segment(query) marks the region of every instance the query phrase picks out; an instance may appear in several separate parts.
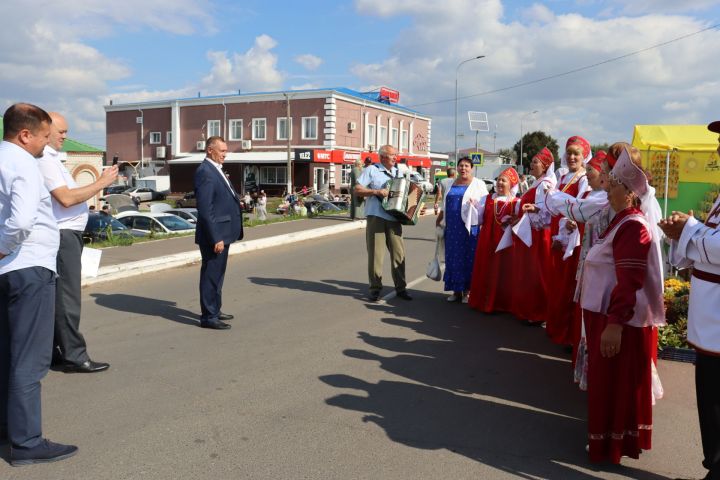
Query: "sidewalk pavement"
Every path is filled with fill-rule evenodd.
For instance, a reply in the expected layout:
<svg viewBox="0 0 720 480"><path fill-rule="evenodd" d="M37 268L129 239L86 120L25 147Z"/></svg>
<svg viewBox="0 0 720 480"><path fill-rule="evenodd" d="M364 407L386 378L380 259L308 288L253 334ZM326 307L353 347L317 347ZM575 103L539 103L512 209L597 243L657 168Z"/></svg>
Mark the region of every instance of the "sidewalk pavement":
<svg viewBox="0 0 720 480"><path fill-rule="evenodd" d="M192 235L185 237L162 239L134 244L126 247L103 248L98 276L94 277L83 277L82 286L121 279L141 274L197 263L201 260L199 251ZM234 255L270 247L274 247L364 228L366 222L362 220L353 221L346 217L318 217L310 219L303 219L244 228L244 239L231 245L229 255Z"/></svg>

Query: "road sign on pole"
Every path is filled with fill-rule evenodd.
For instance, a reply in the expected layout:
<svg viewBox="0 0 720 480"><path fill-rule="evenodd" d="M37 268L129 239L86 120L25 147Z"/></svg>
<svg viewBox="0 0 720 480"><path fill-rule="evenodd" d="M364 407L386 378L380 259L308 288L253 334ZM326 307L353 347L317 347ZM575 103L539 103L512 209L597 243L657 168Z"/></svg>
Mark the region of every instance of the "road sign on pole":
<svg viewBox="0 0 720 480"><path fill-rule="evenodd" d="M481 152L473 152L469 155L473 165L477 165L482 166L483 164L483 153Z"/></svg>

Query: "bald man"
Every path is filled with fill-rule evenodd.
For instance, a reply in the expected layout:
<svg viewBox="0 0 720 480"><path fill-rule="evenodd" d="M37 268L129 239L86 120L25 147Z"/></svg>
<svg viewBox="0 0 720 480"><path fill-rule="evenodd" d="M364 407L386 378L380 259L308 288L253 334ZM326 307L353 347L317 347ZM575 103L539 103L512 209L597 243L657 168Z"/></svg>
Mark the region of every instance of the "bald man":
<svg viewBox="0 0 720 480"><path fill-rule="evenodd" d="M102 371L110 368L108 363L91 361L87 352L86 342L79 330L81 311L81 257L83 245L82 233L88 221L88 208L86 201L94 196L104 188L114 183L118 175L117 165L104 170L99 178L92 184L79 187L61 161L60 151L67 136L68 126L64 117L58 113L50 112L52 120L49 143L38 162L47 190L51 193L53 213L60 231L60 244L57 256L57 273L53 354L53 363L69 373L89 373Z"/></svg>

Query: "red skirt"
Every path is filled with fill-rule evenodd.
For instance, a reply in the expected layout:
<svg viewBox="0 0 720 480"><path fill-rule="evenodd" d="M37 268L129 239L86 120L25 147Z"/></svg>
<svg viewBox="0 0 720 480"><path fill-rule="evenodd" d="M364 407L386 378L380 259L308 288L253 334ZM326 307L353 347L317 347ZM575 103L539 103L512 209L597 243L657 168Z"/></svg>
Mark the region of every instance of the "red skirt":
<svg viewBox="0 0 720 480"><path fill-rule="evenodd" d="M543 322L548 320L548 299L552 294L549 287L549 278L552 269L550 256L551 248L551 237L550 228L540 230L532 229L532 245L528 247L516 237L513 238L513 265L512 270L515 278L513 282L513 298L511 311L516 317L534 322Z"/></svg>
<svg viewBox="0 0 720 480"><path fill-rule="evenodd" d="M611 358L603 358L600 353L600 341L602 333L607 324L607 316L585 310L588 356L588 422L589 456L591 462L610 462L618 464L622 456L638 459L642 450L649 450L651 446L652 424L652 391L651 368L653 344L653 328L624 326L619 354Z"/></svg>
<svg viewBox="0 0 720 480"><path fill-rule="evenodd" d="M563 345L577 345L580 335L581 310L574 300L576 285L576 277L581 248L579 245L567 260L563 260L564 250L551 249L551 272L549 276L548 287L551 293L548 297L548 315L546 327L546 331L551 340L555 343ZM559 217L553 217L551 231L554 236L558 230ZM581 238L585 226L581 223L579 227Z"/></svg>
<svg viewBox="0 0 720 480"><path fill-rule="evenodd" d="M495 250L503 233L502 227L491 221L487 221L480 230L473 268L469 301L471 307L484 313L497 312L511 312L513 297L513 291L519 286L513 283L512 259L513 247L511 246L496 253Z"/></svg>

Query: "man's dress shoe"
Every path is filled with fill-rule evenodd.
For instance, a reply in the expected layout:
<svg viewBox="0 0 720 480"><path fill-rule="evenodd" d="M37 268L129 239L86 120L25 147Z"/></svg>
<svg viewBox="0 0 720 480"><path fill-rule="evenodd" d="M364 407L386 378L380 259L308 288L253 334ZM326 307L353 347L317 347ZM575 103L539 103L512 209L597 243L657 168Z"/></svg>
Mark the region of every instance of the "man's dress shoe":
<svg viewBox="0 0 720 480"><path fill-rule="evenodd" d="M89 359L81 364L66 363L63 370L68 373L94 373L104 371L110 367L110 363L100 362L96 362Z"/></svg>
<svg viewBox="0 0 720 480"><path fill-rule="evenodd" d="M412 300L412 298L409 293L405 290L401 290L403 291L398 291L396 294L397 297L408 301Z"/></svg>
<svg viewBox="0 0 720 480"><path fill-rule="evenodd" d="M11 446L10 453L10 462L12 466L18 466L42 463L47 463L62 460L71 457L77 453L79 447L72 445L67 445L56 443L43 439L40 444L34 447L28 448L15 447Z"/></svg>
<svg viewBox="0 0 720 480"><path fill-rule="evenodd" d="M231 320L235 318L234 317L232 314L220 313L218 316L218 320L225 321Z"/></svg>
<svg viewBox="0 0 720 480"><path fill-rule="evenodd" d="M232 326L219 320L218 321L210 322L201 322L200 326L203 328L222 330L230 329Z"/></svg>

